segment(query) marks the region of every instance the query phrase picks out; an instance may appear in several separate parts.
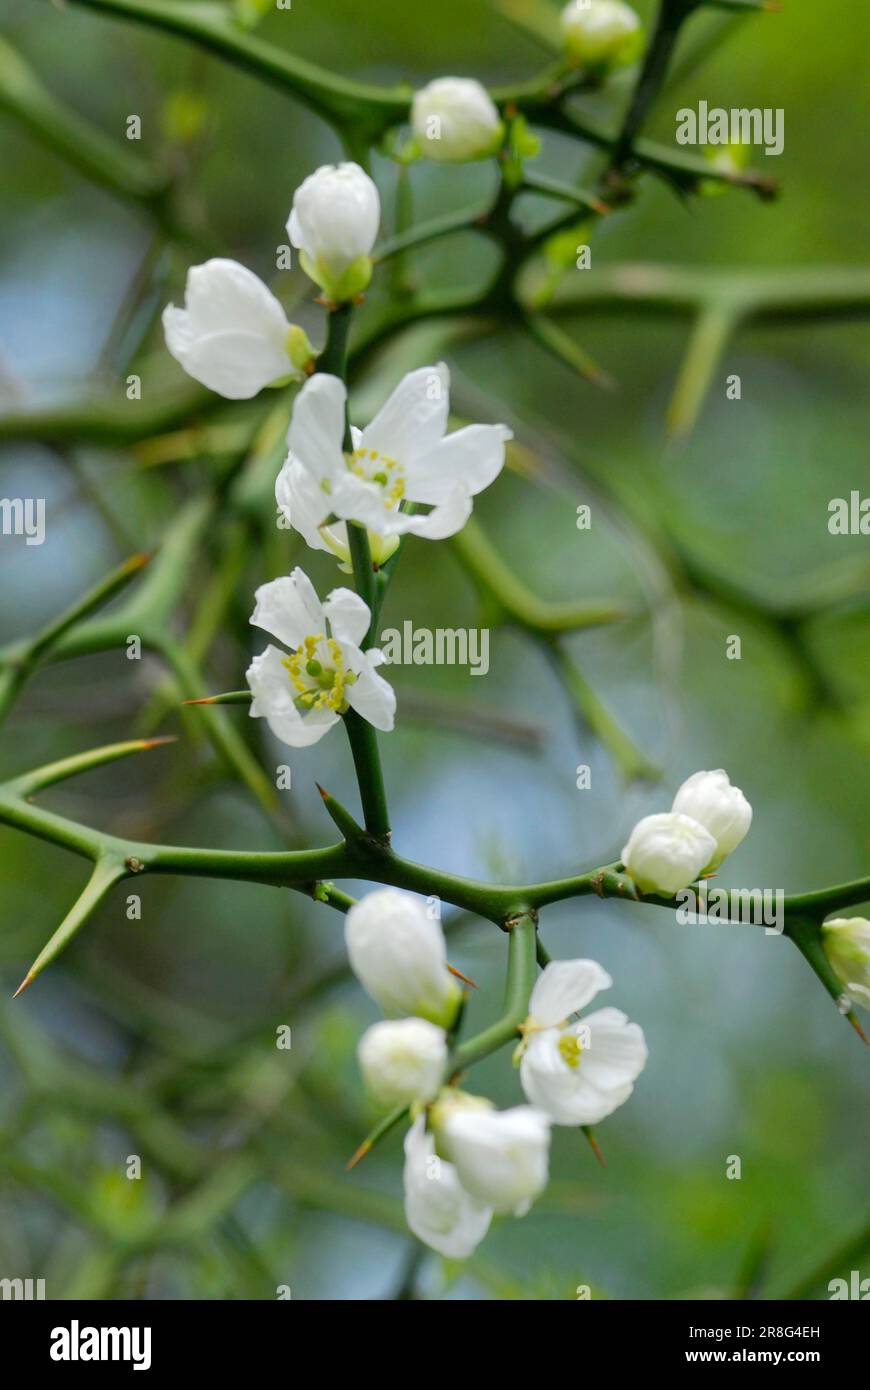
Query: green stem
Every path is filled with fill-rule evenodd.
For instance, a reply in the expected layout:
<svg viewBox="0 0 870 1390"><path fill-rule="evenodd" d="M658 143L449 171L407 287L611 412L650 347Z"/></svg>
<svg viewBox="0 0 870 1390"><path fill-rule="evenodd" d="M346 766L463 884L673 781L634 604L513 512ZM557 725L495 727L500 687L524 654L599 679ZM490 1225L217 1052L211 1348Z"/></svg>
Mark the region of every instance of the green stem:
<svg viewBox="0 0 870 1390"><path fill-rule="evenodd" d="M351 749L363 811L366 830L379 840L387 840L391 834L385 787L376 732L373 726L350 708L343 717ZM355 588L369 609L371 619L368 631L361 645L365 651L373 644L382 593L377 584L372 562L367 530L363 527L348 521L347 530ZM353 305L345 303L330 312L327 341L318 363L318 370L332 373L344 381L347 375L347 349ZM349 453L352 449L349 418L345 419L344 450Z"/></svg>
<svg viewBox="0 0 870 1390"><path fill-rule="evenodd" d="M391 832L385 787L376 731L372 725L350 708L343 718L351 749L359 790L366 830L379 840L388 840Z"/></svg>
<svg viewBox="0 0 870 1390"><path fill-rule="evenodd" d="M460 1073L513 1040L528 1014L529 1000L536 976L537 918L535 912L524 912L509 921L509 952L504 1013L498 1021L454 1050L449 1061L448 1070L450 1077Z"/></svg>
<svg viewBox="0 0 870 1390"><path fill-rule="evenodd" d="M700 0L660 0L660 6L653 35L645 55L631 101L613 149L612 167L619 168L632 153L633 144L663 83L678 35L683 23L698 4Z"/></svg>

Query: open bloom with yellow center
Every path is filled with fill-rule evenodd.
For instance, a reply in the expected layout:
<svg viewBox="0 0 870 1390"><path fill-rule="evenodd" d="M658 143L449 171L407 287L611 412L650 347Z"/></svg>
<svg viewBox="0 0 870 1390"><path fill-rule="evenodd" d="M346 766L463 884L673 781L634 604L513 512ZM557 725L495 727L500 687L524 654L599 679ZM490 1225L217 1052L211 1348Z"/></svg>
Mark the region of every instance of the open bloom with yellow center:
<svg viewBox="0 0 870 1390"><path fill-rule="evenodd" d="M532 992L524 1031L520 1078L527 1099L559 1125L594 1125L609 1115L628 1099L649 1055L641 1028L615 1008L599 1009L578 1022L570 1020L603 989L611 987L611 977L593 960L551 961L540 976Z"/></svg>
<svg viewBox="0 0 870 1390"><path fill-rule="evenodd" d="M361 650L360 646L370 626L371 614L365 602L349 589L334 589L322 605L306 573L297 567L291 575L263 585L256 592L256 606L250 622L276 637L293 651L290 656L272 645L254 659L246 674L253 696L250 713L254 717L265 717L275 737L291 747L304 747L315 743L351 708L383 732L393 730L396 703L393 689L374 669L384 660L379 649Z"/></svg>
<svg viewBox="0 0 870 1390"><path fill-rule="evenodd" d="M238 262L218 257L188 270L184 309L170 303L163 312L162 321L168 350L190 376L209 389L229 399L250 399L265 387L296 377L301 378L313 359L313 350L302 328L289 324L281 304L259 277Z"/></svg>
<svg viewBox="0 0 870 1390"><path fill-rule="evenodd" d="M367 528L386 545L406 532L437 540L458 532L472 511L472 498L496 479L504 463L505 444L512 434L504 425L472 425L448 435L449 373L442 364L413 371L405 376L367 428L352 431L352 453L343 452L347 390L339 378L320 372L309 380L296 398L288 437L289 455L276 483L276 499L287 520L313 547L336 553L347 538L335 528L335 521L353 521Z"/></svg>

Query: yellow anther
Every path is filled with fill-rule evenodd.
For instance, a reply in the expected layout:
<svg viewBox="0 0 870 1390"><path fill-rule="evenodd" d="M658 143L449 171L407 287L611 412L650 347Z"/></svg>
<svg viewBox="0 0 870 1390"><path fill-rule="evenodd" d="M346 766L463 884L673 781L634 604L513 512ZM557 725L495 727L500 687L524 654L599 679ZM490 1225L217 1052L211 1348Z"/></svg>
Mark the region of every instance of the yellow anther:
<svg viewBox="0 0 870 1390"><path fill-rule="evenodd" d="M283 658L282 662L297 693L295 703L305 710L330 709L342 714L347 708L346 687L356 682L356 675L346 669L340 645L335 638L326 639L323 633L305 636L293 656ZM329 665L325 661L325 652L329 657Z"/></svg>
<svg viewBox="0 0 870 1390"><path fill-rule="evenodd" d="M405 470L398 461L376 450L356 449L348 459L348 466L355 475L384 489L383 500L387 507L397 507L405 495Z"/></svg>
<svg viewBox="0 0 870 1390"><path fill-rule="evenodd" d="M560 1054L569 1068L576 1069L579 1065L580 1059L583 1049L578 1037L572 1033L564 1033L559 1040L558 1046Z"/></svg>

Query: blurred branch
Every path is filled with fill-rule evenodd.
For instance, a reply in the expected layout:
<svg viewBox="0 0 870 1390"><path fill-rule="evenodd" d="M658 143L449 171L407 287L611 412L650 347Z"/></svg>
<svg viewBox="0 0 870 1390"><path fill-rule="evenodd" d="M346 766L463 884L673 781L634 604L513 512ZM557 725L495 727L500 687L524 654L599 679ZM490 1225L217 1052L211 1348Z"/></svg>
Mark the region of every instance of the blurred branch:
<svg viewBox="0 0 870 1390"><path fill-rule="evenodd" d="M632 613L627 605L614 601L544 601L533 594L493 547L476 521L472 517L461 532L452 538L453 550L474 583L488 611L494 611L495 620L505 621L517 627L545 651L577 713L616 760L621 773L627 780L656 778L661 775L618 725L568 656L560 637L568 633L625 620Z"/></svg>
<svg viewBox="0 0 870 1390"><path fill-rule="evenodd" d="M740 328L748 325L862 318L870 317L870 267L813 267L751 271L635 263L598 267L595 276L577 276L559 286L548 296L548 311L552 314L580 309L612 312L629 305L633 311L693 317L693 328L668 411L670 433L685 438L692 432L726 346Z"/></svg>
<svg viewBox="0 0 870 1390"><path fill-rule="evenodd" d="M36 138L82 172L88 178L125 198L133 199L155 210L160 207L169 187L168 177L140 157L109 139L96 127L60 101L40 80L19 54L4 38L0 37L0 107L23 122Z"/></svg>
<svg viewBox="0 0 870 1390"><path fill-rule="evenodd" d="M451 538L451 545L460 562L484 596L495 601L505 620L534 633L562 633L621 622L633 614L627 604L614 600L542 600L530 591L512 567L506 563L486 537L478 522L472 516L461 531Z"/></svg>
<svg viewBox="0 0 870 1390"><path fill-rule="evenodd" d="M43 657L51 651L65 634L85 618L105 605L143 570L151 558L146 555L137 555L128 560L92 589L79 601L35 635L0 654L0 723L4 719L27 679L37 667Z"/></svg>

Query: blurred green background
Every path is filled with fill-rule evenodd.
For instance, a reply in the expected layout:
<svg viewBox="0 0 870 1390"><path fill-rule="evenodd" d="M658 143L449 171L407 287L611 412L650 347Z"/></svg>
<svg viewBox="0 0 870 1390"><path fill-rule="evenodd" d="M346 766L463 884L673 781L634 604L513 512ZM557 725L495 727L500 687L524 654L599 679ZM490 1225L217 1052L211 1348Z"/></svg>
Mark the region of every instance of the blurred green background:
<svg viewBox="0 0 870 1390"><path fill-rule="evenodd" d="M444 354L453 371L456 415L511 423L536 479L507 472L475 510L490 539L542 597L624 597L639 616L571 639L568 648L597 692L663 774L661 785L624 785L609 754L576 720L549 667L521 635L496 629L487 679L453 669L394 669L400 724L382 743L397 846L408 856L481 877L543 880L614 859L638 816L669 806L674 787L695 768L724 766L756 808L752 833L722 875L725 884L807 890L868 873L868 539L828 535L828 500L869 489L870 327L865 321L766 323L742 330L728 346L692 439L668 446L663 421L690 325L623 309L560 319L617 384L613 392L592 386L509 329L454 333L438 323L409 332L371 361L357 383L356 412L364 420L403 371ZM0 1005L0 1277L46 1277L49 1297L268 1298L283 1284L299 1299L395 1297L416 1258L401 1217L401 1136L394 1135L349 1177L343 1164L376 1117L362 1096L353 1050L375 1011L343 970L342 919L287 892L238 884L144 879L141 922L126 919L124 884L22 1001ZM499 1223L467 1267L447 1269L434 1254L412 1267L416 1291L446 1297L572 1298L579 1283L610 1299L826 1293L826 1261L867 1270L867 1055L790 944L749 927L680 927L663 911L582 900L546 910L540 930L552 955L592 955L615 977L610 1001L644 1026L651 1058L631 1101L599 1129L607 1168L600 1169L578 1133L555 1131L552 1186L524 1220ZM855 266L866 260L870 13L786 0L785 13L733 21L708 13L693 19L648 132L671 144L675 109L698 102L785 108L785 153L754 163L783 181L783 197L768 205L741 191L686 201L647 176L636 203L595 229L593 266L645 260L712 268ZM128 115L142 116L141 156L177 169L190 213L218 249L270 279L295 185L341 150L333 134L299 103L180 41L74 8L1 0L2 32L55 94L122 146ZM0 110L0 415L118 395L131 351L151 390L183 384L157 329L136 345L151 308L180 295L191 252L161 247L148 214L92 184ZM128 554L158 546L181 501L204 490L219 465L206 454L153 466L141 450L0 429L0 497L46 497L47 543L0 537L0 644L35 631ZM91 825L162 842L257 847L324 843L331 835L313 779L356 806L349 752L339 735L290 757L240 710L226 713L267 772L289 760L294 779L277 826L232 778L171 690L156 731L181 734L178 745L63 785L44 803ZM381 83L468 72L492 84L522 79L547 61L543 44L484 0L445 0L424 10L392 0L294 0L292 11L266 16L256 32L326 67ZM138 732L167 678L158 660L128 662L122 649L45 668L28 686L0 742L1 776ZM6 999L85 882L82 862L4 827L0 832L0 970ZM481 621L476 595L450 547L409 544L381 624L457 627ZM282 531L242 556L226 623L205 660L209 690L237 689L252 646L245 625L254 586L301 558ZM493 926L459 920L450 957L479 983L467 1026L474 1031L499 1013L505 949ZM480 201L491 169L413 167L417 218ZM414 268L423 285L475 284L490 266L490 249L462 236L421 251ZM547 132L538 168L566 180L599 167L591 149ZM472 1087L507 1105L521 1097L506 1051L476 1068ZM215 571L202 558L185 589L180 632ZM380 156L374 166L390 227L397 171ZM589 108L618 113L631 83L623 74ZM304 557L320 589L340 581L326 557ZM288 305L307 292L302 275L287 271L279 289ZM724 376L741 374L742 401L725 400ZM575 507L592 504L592 531L576 531ZM742 661L725 660L727 635L742 636ZM143 1156L143 1180L125 1179L129 1154ZM292 1027L291 1051L274 1048L277 1025ZM579 763L592 767L591 791L574 786ZM319 338L321 313L309 306L302 317ZM730 1155L742 1158L741 1180L725 1178ZM543 0L513 9L553 14Z"/></svg>

